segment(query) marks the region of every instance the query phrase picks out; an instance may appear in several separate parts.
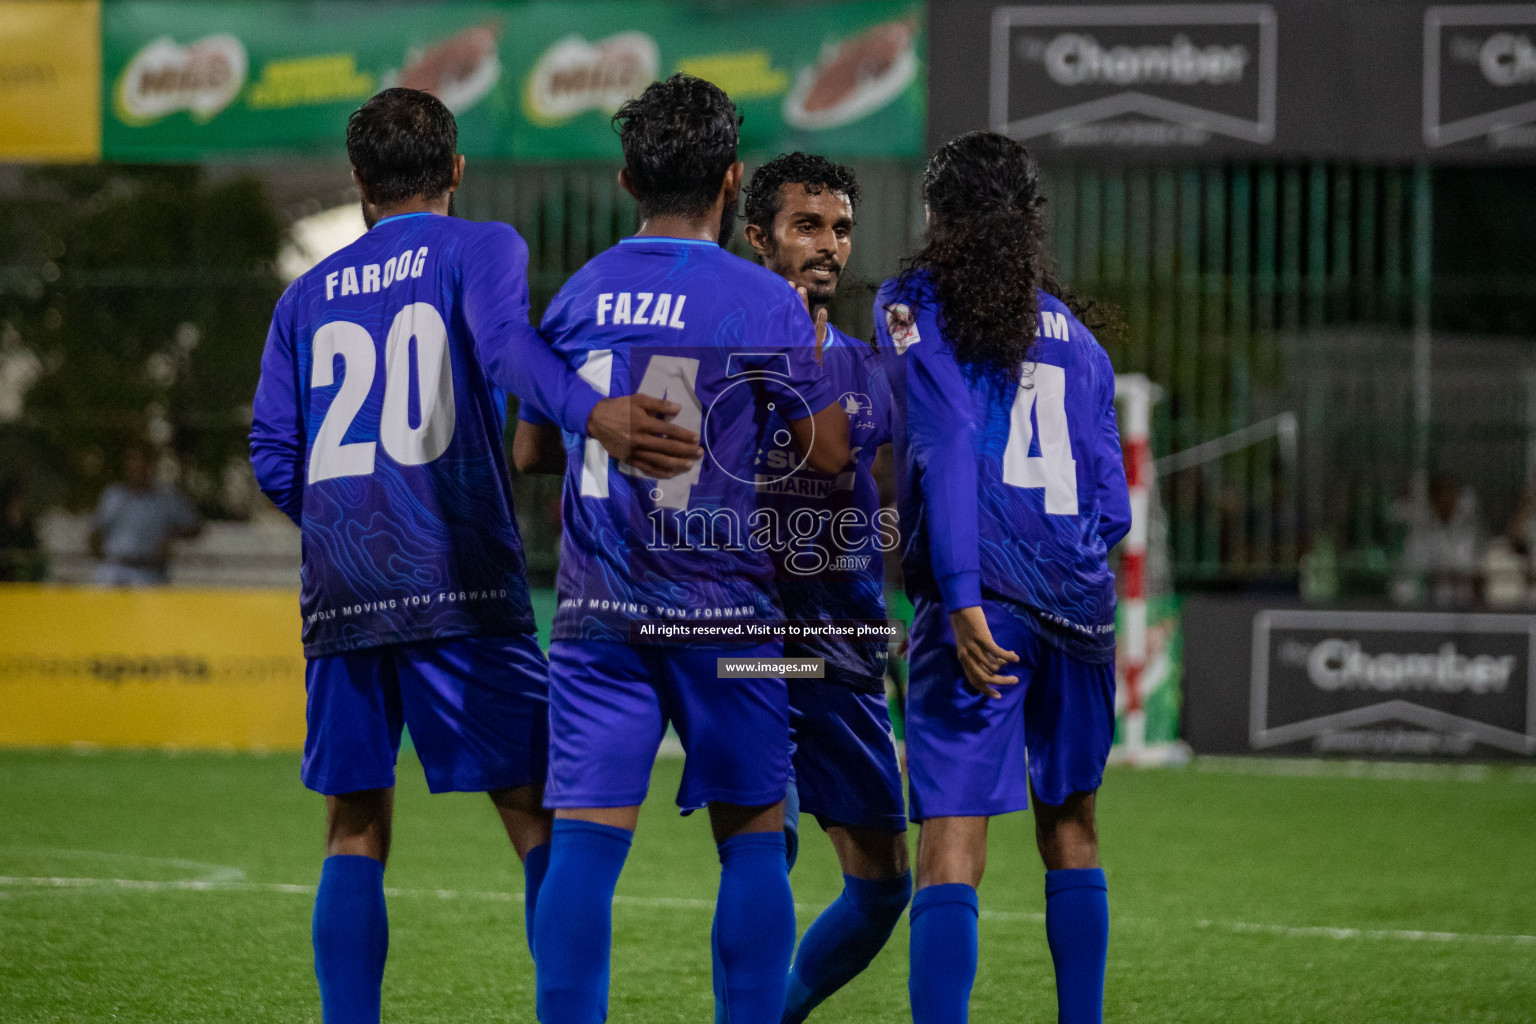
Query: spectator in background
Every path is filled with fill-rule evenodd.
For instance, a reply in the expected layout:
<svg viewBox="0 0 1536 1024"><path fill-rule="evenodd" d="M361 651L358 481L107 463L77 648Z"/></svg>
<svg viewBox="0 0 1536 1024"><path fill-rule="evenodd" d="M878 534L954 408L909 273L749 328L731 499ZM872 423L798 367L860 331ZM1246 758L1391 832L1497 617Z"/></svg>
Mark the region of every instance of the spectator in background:
<svg viewBox="0 0 1536 1024"><path fill-rule="evenodd" d="M108 586L154 586L167 584L172 541L196 536L202 526L190 503L169 485L154 482L153 464L148 452L135 444L125 454L123 482L106 488L92 517L89 542L92 554L100 560L96 574L96 583Z"/></svg>
<svg viewBox="0 0 1536 1024"><path fill-rule="evenodd" d="M1477 513L1475 492L1447 474L1438 474L1430 478L1426 504L1410 502L1401 514L1408 524L1408 531L1394 586L1394 597L1400 603L1419 603L1426 599L1435 607L1465 607L1476 602L1484 533Z"/></svg>
<svg viewBox="0 0 1536 1024"><path fill-rule="evenodd" d="M0 482L0 582L37 582L46 578L47 562L39 544L35 524L35 516L27 492L18 480L8 479Z"/></svg>
<svg viewBox="0 0 1536 1024"><path fill-rule="evenodd" d="M1510 609L1531 606L1536 594L1531 588L1532 567L1536 567L1536 481L1527 481L1504 533L1489 542L1483 556L1484 600L1491 608Z"/></svg>

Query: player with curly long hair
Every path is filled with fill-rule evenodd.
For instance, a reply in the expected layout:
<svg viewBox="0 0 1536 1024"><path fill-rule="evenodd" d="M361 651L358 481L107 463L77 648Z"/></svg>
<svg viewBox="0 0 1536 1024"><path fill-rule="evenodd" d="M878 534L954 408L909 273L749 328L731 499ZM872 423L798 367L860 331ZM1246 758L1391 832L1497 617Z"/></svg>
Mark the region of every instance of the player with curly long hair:
<svg viewBox="0 0 1536 1024"><path fill-rule="evenodd" d="M921 824L911 922L911 998L915 1024L964 1022L976 969L978 901L990 817L1034 806L1038 847L1046 867L1046 930L1056 970L1060 1022L1084 1024L1101 1020L1108 927L1107 885L1098 862L1094 802L1114 732L1115 589L1106 554L1129 530L1130 510L1114 412L1114 374L1108 358L1055 281L1044 240L1037 166L1022 145L995 133L972 133L947 144L929 163L923 184L929 219L925 245L902 274L886 282L875 299L879 342L890 347L896 457L907 586L915 606L906 725L912 820Z"/></svg>

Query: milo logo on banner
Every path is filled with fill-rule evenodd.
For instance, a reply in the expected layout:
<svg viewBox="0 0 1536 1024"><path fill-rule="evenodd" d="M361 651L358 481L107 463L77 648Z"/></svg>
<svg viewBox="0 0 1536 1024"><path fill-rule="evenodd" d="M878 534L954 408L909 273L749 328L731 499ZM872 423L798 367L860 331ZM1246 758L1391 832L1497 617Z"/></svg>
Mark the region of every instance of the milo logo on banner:
<svg viewBox="0 0 1536 1024"><path fill-rule="evenodd" d="M1495 149L1536 147L1536 5L1489 6L1428 8L1425 15L1423 132L1426 145L1435 148L1470 142Z"/></svg>
<svg viewBox="0 0 1536 1024"><path fill-rule="evenodd" d="M531 122L547 126L559 124L589 110L612 112L630 98L637 95L658 76L660 61L659 49L653 37L643 32L628 30L591 43L578 35L564 36L541 55L527 79L523 97L524 112Z"/></svg>
<svg viewBox="0 0 1536 1024"><path fill-rule="evenodd" d="M118 78L114 91L114 108L120 120L129 125L144 125L184 109L199 123L210 120L233 101L246 82L248 67L247 50L241 41L231 34L214 34L182 46L168 36L158 38L141 48L130 60Z"/></svg>
<svg viewBox="0 0 1536 1024"><path fill-rule="evenodd" d="M1174 4L1150 6L1041 6L996 8L992 21L990 121L993 128L1023 141L1047 135L1058 146L1190 147L1222 136L1262 145L1275 139L1276 15L1269 5Z"/></svg>

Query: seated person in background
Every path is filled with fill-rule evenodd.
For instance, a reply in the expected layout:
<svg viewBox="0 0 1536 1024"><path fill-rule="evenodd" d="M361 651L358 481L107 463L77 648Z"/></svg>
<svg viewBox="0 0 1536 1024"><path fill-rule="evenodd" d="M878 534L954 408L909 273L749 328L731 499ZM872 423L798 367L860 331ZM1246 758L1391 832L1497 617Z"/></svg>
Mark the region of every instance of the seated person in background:
<svg viewBox="0 0 1536 1024"><path fill-rule="evenodd" d="M1503 534L1492 539L1484 550L1482 559L1483 597L1488 607L1504 609L1529 605L1533 594L1530 587L1533 556L1536 550L1536 481L1527 481Z"/></svg>
<svg viewBox="0 0 1536 1024"><path fill-rule="evenodd" d="M1408 524L1408 532L1393 588L1394 599L1400 603L1418 603L1426 600L1435 607L1454 607L1470 605L1477 599L1480 557L1484 534L1477 514L1475 492L1447 474L1437 474L1429 480L1427 502L1421 506L1410 498L1401 514Z"/></svg>
<svg viewBox="0 0 1536 1024"><path fill-rule="evenodd" d="M96 584L108 586L155 586L168 584L168 569L172 541L194 537L201 529L201 522L189 502L169 485L155 482L152 459L144 447L133 445L125 452L123 482L107 486L92 516L89 543L91 552L100 562L95 573Z"/></svg>

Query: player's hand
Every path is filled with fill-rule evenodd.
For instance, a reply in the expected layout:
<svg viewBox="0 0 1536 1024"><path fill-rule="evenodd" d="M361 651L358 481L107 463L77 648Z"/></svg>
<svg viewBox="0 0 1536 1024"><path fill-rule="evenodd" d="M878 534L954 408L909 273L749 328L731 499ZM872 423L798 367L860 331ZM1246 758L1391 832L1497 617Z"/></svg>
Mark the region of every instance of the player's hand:
<svg viewBox="0 0 1536 1024"><path fill-rule="evenodd" d="M1000 699L1001 693L995 687L1017 684L1017 676L1003 676L998 674L1005 664L1019 662L1019 656L1014 652L999 647L994 641L981 606L971 606L951 613L951 621L956 639L957 654L969 686L975 691L992 699Z"/></svg>
<svg viewBox="0 0 1536 1024"><path fill-rule="evenodd" d="M827 333L828 321L828 311L826 307L821 307L814 315L816 338L815 356L818 363L822 363L823 348ZM796 290L808 313L811 311L807 289L802 286L796 286Z"/></svg>
<svg viewBox="0 0 1536 1024"><path fill-rule="evenodd" d="M668 421L682 408L674 403L639 393L602 400L594 407L587 425L587 434L599 442L611 456L632 466L643 475L657 479L667 479L690 470L703 454L698 435Z"/></svg>

